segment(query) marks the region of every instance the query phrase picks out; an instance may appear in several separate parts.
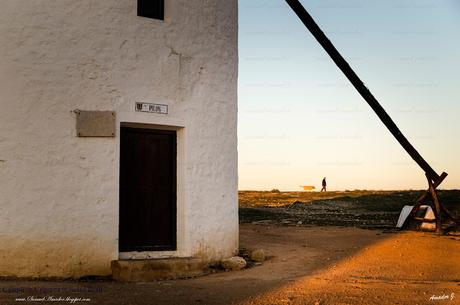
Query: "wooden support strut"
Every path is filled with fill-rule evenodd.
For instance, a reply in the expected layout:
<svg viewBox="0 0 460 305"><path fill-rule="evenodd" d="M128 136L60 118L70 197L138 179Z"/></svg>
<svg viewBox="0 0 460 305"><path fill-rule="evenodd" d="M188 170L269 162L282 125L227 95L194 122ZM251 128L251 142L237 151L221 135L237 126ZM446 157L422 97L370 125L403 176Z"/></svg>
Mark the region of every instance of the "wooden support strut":
<svg viewBox="0 0 460 305"><path fill-rule="evenodd" d="M286 0L287 3L331 58L373 110L396 139L411 157L424 171L429 183L429 190L418 199L417 203L412 212L413 217L420 206L430 195L433 200L437 215L437 230L441 230L441 211L448 215L448 217L458 223L459 221L452 216L439 201L437 196L436 189L442 182L447 177L447 173L444 172L440 175L428 164L403 134L385 110L338 51L298 0Z"/></svg>

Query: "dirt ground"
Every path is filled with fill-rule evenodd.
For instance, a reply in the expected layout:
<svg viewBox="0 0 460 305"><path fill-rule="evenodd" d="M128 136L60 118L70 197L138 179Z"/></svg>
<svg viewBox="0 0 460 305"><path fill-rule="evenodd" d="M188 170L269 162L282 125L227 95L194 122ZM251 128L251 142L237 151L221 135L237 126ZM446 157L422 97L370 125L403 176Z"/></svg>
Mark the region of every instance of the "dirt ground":
<svg viewBox="0 0 460 305"><path fill-rule="evenodd" d="M239 196L240 206L240 223L281 223L287 225L295 225L300 222L304 225L335 226L342 226L372 229L394 230L400 211L404 205L412 205L424 191L362 191L328 192L276 192L242 191ZM440 199L453 214L460 216L460 190L446 190L439 192Z"/></svg>
<svg viewBox="0 0 460 305"><path fill-rule="evenodd" d="M317 217L340 217L334 209L344 209L345 205L336 207L331 202L340 203L342 195L327 194L332 197L309 200L288 197L291 204L280 204L272 214L262 211L271 205L260 204L253 197L251 205L241 203L243 216L240 228L240 247L247 250L264 249L269 258L263 264L236 272L219 272L198 278L144 283L121 283L110 281L36 281L14 280L0 281L0 304L33 303L22 302L20 298L34 297L78 298L74 304L169 304L176 305L199 304L236 304L240 305L259 304L408 304L460 304L460 235L438 236L431 233L408 231L400 232L377 226L372 230L360 228L362 222L348 221L339 226L332 226L327 223L309 223L305 205L315 205L314 200L321 200L316 208ZM347 212L352 220L354 211L368 215L362 216L367 228L372 212L372 200L361 198L373 194L361 194L351 198L351 208ZM67 302L37 302L44 304L55 304ZM256 209L247 214L243 209ZM293 204L304 208L288 208ZM460 193L450 194L452 200ZM282 193L274 196L294 196ZM266 194L251 194L264 198ZM385 216L388 221L395 222L393 218ZM282 209L290 209L288 214ZM387 205L395 204L388 200ZM330 208L323 209L322 205Z"/></svg>

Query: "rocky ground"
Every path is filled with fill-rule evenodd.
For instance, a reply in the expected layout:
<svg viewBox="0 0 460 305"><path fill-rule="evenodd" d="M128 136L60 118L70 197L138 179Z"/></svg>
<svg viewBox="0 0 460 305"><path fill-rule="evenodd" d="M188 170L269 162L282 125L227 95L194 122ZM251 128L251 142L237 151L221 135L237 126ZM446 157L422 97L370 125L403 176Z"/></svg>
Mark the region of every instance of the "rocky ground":
<svg viewBox="0 0 460 305"><path fill-rule="evenodd" d="M240 223L279 223L287 225L297 225L342 226L372 229L394 230L400 211L404 205L412 205L423 191L358 191L336 192L271 192L241 191L240 196ZM460 216L460 190L439 191L440 199L446 206L450 210Z"/></svg>

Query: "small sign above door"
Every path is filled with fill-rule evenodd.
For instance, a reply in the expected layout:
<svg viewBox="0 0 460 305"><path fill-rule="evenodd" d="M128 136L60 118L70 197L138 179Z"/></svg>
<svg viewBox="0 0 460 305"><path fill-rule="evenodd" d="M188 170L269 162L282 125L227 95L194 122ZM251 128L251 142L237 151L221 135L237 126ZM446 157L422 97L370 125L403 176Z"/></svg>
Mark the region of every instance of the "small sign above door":
<svg viewBox="0 0 460 305"><path fill-rule="evenodd" d="M145 103L140 102L136 102L135 105L135 110L138 112L147 112L151 113L168 114L168 105L159 104Z"/></svg>

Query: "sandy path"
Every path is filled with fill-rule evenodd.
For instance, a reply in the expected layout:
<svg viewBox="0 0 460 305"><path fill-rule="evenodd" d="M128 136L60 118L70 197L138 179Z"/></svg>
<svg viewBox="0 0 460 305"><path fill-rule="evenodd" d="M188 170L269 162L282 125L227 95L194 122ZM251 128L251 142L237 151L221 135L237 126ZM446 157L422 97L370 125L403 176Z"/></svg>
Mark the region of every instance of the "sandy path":
<svg viewBox="0 0 460 305"><path fill-rule="evenodd" d="M333 263L311 273L296 279L292 282L245 301L240 304L432 304L439 303L460 304L460 239L453 237L439 237L434 235L414 232L406 232L398 234L389 234L382 239L376 238L374 243L369 244L352 255L343 257ZM356 243L355 236L348 236L344 238L352 243ZM434 300L439 296L444 300Z"/></svg>

